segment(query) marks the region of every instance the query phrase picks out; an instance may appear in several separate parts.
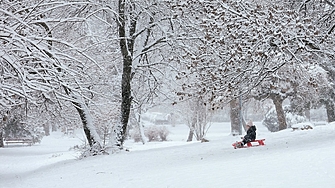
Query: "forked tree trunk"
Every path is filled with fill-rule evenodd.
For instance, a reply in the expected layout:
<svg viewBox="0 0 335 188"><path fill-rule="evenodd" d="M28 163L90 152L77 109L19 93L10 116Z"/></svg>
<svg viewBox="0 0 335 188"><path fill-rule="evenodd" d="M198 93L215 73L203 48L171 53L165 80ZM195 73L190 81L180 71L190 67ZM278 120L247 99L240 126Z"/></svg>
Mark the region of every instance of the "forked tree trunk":
<svg viewBox="0 0 335 188"><path fill-rule="evenodd" d="M275 96L270 99L272 99L275 106L276 111L277 115L278 122L279 126L279 131L282 130L287 129L287 124L284 111L282 104L284 99L282 99L282 97L278 95Z"/></svg>
<svg viewBox="0 0 335 188"><path fill-rule="evenodd" d="M194 100L190 103L191 113L190 112L191 116L189 123L188 121L189 130L190 128L189 133L187 141L189 142L193 140L193 137L195 137L197 141L201 140L204 138L205 134L205 130L207 122L206 106L203 105L203 101L201 99L197 99L195 100Z"/></svg>
<svg viewBox="0 0 335 188"><path fill-rule="evenodd" d="M194 134L196 127L196 121L197 121L195 117L196 116L192 116L191 122L188 123L189 129L189 133L188 135L187 142L191 142L193 140Z"/></svg>

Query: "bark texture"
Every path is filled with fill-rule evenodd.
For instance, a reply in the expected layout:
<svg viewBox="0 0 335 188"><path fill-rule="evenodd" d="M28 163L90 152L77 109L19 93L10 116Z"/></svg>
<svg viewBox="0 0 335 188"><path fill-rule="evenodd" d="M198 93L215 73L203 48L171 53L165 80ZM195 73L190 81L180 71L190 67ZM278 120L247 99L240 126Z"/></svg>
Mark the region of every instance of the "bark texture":
<svg viewBox="0 0 335 188"><path fill-rule="evenodd" d="M133 3L126 4L126 0L118 0L118 9L119 17L118 23L119 43L123 60L122 84L122 88L121 117L121 125L116 130L116 144L121 150L126 138L126 134L129 118L131 106L132 99L131 90L132 68L133 59L132 58L133 54L134 42L134 38L133 36L136 30L136 18L132 17L131 11L134 7ZM127 17L126 14L126 7L129 12L127 12ZM127 20L128 17L131 20Z"/></svg>
<svg viewBox="0 0 335 188"><path fill-rule="evenodd" d="M83 109L82 105L80 105L80 103L73 102L74 105L79 114L80 117L83 124L83 127L85 134L86 137L91 148L92 146L93 148L93 145L97 142L92 134L90 129L88 123L87 115Z"/></svg>

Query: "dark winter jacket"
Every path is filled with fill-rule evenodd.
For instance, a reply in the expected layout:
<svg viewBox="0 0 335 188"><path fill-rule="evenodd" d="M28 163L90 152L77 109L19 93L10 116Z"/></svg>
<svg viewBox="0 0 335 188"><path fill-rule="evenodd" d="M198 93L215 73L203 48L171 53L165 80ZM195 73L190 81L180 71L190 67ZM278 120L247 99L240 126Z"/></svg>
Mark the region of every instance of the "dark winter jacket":
<svg viewBox="0 0 335 188"><path fill-rule="evenodd" d="M256 126L254 125L250 127L247 131L247 135L244 136L244 140L247 142L248 142L252 141L256 139Z"/></svg>

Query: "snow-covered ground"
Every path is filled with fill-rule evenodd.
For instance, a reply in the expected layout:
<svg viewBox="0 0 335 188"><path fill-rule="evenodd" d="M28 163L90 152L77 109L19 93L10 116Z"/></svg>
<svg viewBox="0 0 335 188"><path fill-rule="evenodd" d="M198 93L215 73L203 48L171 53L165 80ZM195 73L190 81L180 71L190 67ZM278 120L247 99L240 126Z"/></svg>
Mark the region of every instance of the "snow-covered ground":
<svg viewBox="0 0 335 188"><path fill-rule="evenodd" d="M123 151L117 154L91 157L80 160L77 159L79 153L70 148L76 145L81 145L83 141L83 134L78 130L74 136L66 136L61 133L54 133L50 136L43 139L41 143L28 147L12 147L0 148L0 188L7 188L91 188L108 188L113 187L128 188L183 188L188 187L205 188L218 187L233 188L242 187L257 188L304 187L312 188L316 187L329 188L335 187L335 123L322 126L316 126L312 129L294 131L290 129L271 134L260 123L256 123L258 138L266 138L265 146L239 149L233 149L231 144L240 139L229 135L230 130L229 123L213 123L206 137L210 142L203 143L197 142L186 143L188 128L184 125L178 125L170 128L169 142L152 142L145 145L131 141L125 142L130 152Z"/></svg>

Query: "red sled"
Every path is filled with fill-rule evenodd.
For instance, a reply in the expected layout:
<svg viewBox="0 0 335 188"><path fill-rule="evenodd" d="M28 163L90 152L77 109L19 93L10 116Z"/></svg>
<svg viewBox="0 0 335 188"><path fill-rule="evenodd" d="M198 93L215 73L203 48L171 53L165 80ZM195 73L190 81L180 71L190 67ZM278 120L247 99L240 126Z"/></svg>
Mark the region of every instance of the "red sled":
<svg viewBox="0 0 335 188"><path fill-rule="evenodd" d="M241 147L241 148L245 148L258 146L262 146L266 145L264 143L265 139L257 139L259 140L255 140L247 143L246 146ZM239 148L237 146L237 144L239 144L242 142L235 142L237 143L233 143L232 145L234 148L235 149ZM251 143L258 143L258 145L254 145Z"/></svg>

